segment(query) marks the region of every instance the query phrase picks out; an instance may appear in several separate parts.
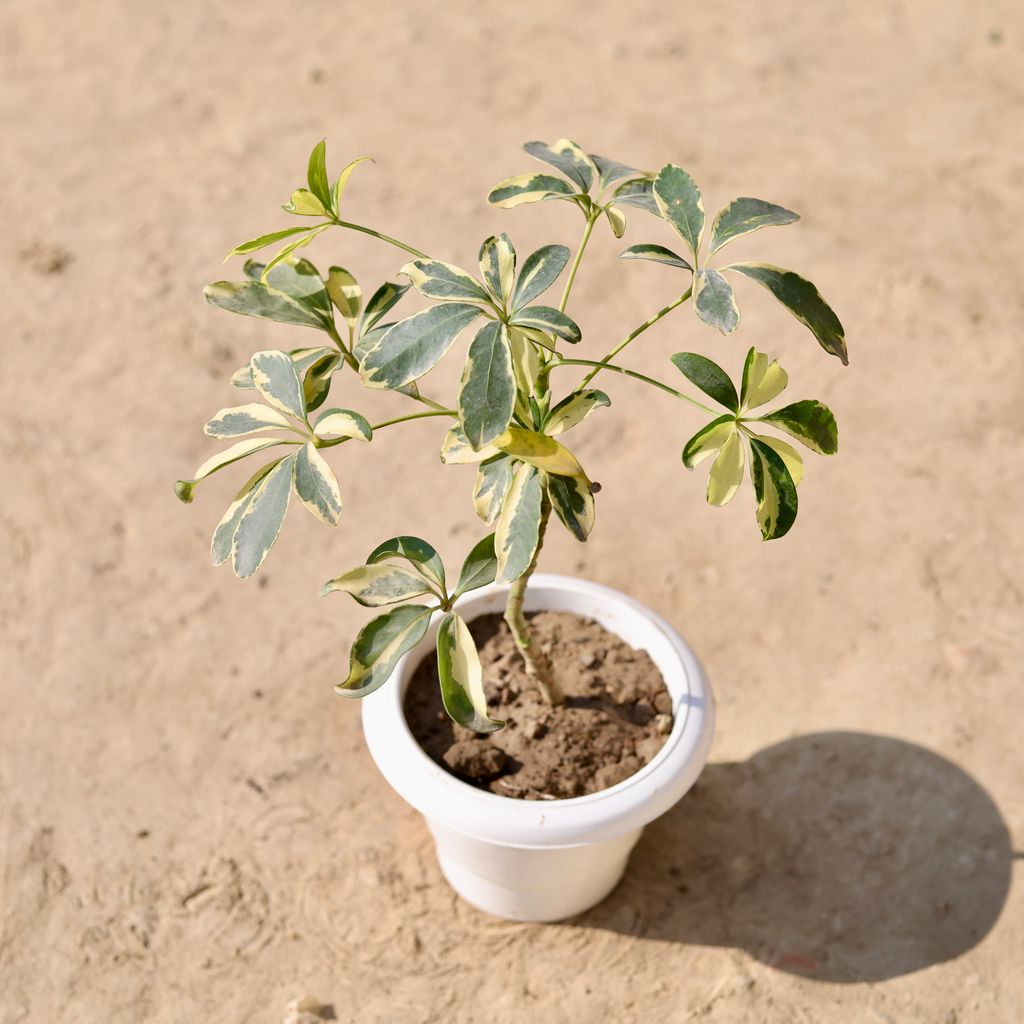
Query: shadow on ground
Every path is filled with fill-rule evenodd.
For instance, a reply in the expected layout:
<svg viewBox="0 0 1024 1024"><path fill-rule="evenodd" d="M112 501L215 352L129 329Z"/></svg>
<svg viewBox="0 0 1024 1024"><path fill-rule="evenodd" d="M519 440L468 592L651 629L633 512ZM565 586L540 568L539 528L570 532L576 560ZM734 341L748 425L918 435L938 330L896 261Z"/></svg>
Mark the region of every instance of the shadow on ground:
<svg viewBox="0 0 1024 1024"><path fill-rule="evenodd" d="M673 942L738 947L774 968L830 982L876 981L902 975L956 957L976 945L995 924L1007 896L1013 856L1008 831L991 797L968 775L949 761L914 744L868 734L836 732L807 735L770 747L743 763L709 765L694 790L670 812L648 827L635 850L624 882L604 903L576 922L581 926Z"/></svg>

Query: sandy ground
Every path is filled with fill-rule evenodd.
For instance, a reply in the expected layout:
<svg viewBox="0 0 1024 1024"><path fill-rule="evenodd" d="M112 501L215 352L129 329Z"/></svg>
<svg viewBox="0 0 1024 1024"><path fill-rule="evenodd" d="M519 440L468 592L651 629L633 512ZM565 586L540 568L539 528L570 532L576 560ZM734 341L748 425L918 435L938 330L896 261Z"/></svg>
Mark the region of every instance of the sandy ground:
<svg viewBox="0 0 1024 1024"><path fill-rule="evenodd" d="M1024 1019L1024 925L1019 852L1024 846L1021 727L1024 381L1021 360L1022 16L1013 0L682 5L664 3L370 4L65 4L8 0L0 5L4 493L0 508L0 1022L280 1022L286 1001L308 993L340 1021L657 1021L1008 1024ZM802 225L751 237L742 252L808 271L847 323L852 365L845 371L753 286L740 288L745 324L728 342L681 314L634 346L635 366L664 374L668 353L697 346L735 370L751 342L783 356L797 396L820 396L837 410L843 438L838 459L810 461L796 532L780 544L760 544L748 495L721 513L703 505L700 479L681 470L677 450L699 420L627 381L608 380L615 407L597 416L578 452L603 485L596 533L585 548L556 532L544 562L632 592L680 626L705 661L721 702L713 760L697 790L643 837L621 889L584 919L546 928L495 922L457 901L440 877L423 824L379 779L362 744L358 708L331 694L363 615L342 600L318 601L318 585L395 532L422 533L455 560L478 533L468 500L470 474L437 466L430 421L336 459L348 512L336 532L295 511L258 584L208 567L206 545L239 475L210 482L191 509L177 504L169 486L213 450L200 423L233 398L224 377L259 347L299 345L295 330L210 311L199 295L229 245L286 221L274 208L301 179L310 144L326 134L333 162L372 152L380 161L352 180L349 211L455 262L471 261L484 234L508 228L520 247L578 237L571 208L494 211L482 199L495 180L530 167L518 144L568 134L595 151L650 167L672 159L694 172L712 208L742 193L777 200L805 215ZM615 264L616 242L602 231L579 280L574 307L595 354L674 295L667 270ZM312 252L378 281L402 262L367 240L333 234ZM626 241L670 240L639 212ZM351 393L356 408L394 408Z"/></svg>

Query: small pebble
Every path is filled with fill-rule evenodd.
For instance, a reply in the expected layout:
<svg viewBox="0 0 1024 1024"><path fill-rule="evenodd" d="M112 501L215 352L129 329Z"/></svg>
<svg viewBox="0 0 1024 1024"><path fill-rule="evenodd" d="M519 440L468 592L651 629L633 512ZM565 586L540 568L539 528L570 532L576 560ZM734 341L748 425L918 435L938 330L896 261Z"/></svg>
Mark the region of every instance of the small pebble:
<svg viewBox="0 0 1024 1024"><path fill-rule="evenodd" d="M586 668L593 668L598 662L598 658L596 652L591 648L586 648L581 650L578 657L581 664Z"/></svg>
<svg viewBox="0 0 1024 1024"><path fill-rule="evenodd" d="M671 732L673 725L673 719L671 715L667 714L657 714L654 720L656 730L659 734L666 735Z"/></svg>

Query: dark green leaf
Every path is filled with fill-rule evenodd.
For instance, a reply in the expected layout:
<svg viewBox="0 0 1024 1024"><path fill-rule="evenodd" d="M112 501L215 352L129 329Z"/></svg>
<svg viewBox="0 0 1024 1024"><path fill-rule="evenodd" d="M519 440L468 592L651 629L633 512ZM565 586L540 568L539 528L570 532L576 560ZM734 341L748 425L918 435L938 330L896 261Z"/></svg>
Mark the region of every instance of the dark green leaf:
<svg viewBox="0 0 1024 1024"><path fill-rule="evenodd" d="M466 558L462 566L455 592L456 597L494 582L497 570L497 559L494 546L494 534L492 533L477 543Z"/></svg>
<svg viewBox="0 0 1024 1024"><path fill-rule="evenodd" d="M653 187L654 198L662 215L675 230L688 244L692 253L696 256L704 227L704 211L700 191L693 179L684 169L668 163L658 174Z"/></svg>
<svg viewBox="0 0 1024 1024"><path fill-rule="evenodd" d="M834 416L829 408L816 400L803 400L774 411L759 419L763 422L770 423L786 431L812 450L825 455L835 454L838 449L838 429Z"/></svg>
<svg viewBox="0 0 1024 1024"><path fill-rule="evenodd" d="M752 462L751 471L757 503L757 519L764 540L776 539L783 536L789 531L796 519L798 508L797 488L782 458L771 447L751 437Z"/></svg>
<svg viewBox="0 0 1024 1024"><path fill-rule="evenodd" d="M592 494L589 481L584 477L579 476L573 477L543 474L543 483L555 513L566 528L581 542L586 541L593 527L595 520L595 504Z"/></svg>
<svg viewBox="0 0 1024 1024"><path fill-rule="evenodd" d="M643 178L624 182L616 188L612 196L613 202L620 205L626 205L645 210L657 216L662 216L655 200L653 192L654 180L649 178Z"/></svg>
<svg viewBox="0 0 1024 1024"><path fill-rule="evenodd" d="M799 215L775 204L754 198L743 197L734 200L725 206L716 216L712 229L710 248L711 255L736 237L753 232L767 226L791 224L799 219Z"/></svg>
<svg viewBox="0 0 1024 1024"><path fill-rule="evenodd" d="M465 435L474 449L479 450L503 434L511 421L516 399L516 386L506 325L489 320L477 333L469 349L458 396L458 408L460 420Z"/></svg>
<svg viewBox="0 0 1024 1024"><path fill-rule="evenodd" d="M630 246L621 253L618 258L623 259L643 259L691 271L692 267L688 261L673 251L659 244L651 243L643 243Z"/></svg>
<svg viewBox="0 0 1024 1024"><path fill-rule="evenodd" d="M696 432L685 444L682 451L682 460L685 466L691 470L712 454L718 451L736 430L735 415L725 414L710 422Z"/></svg>
<svg viewBox="0 0 1024 1024"><path fill-rule="evenodd" d="M390 558L401 558L407 561L428 580L443 590L445 583L445 573L442 560L432 545L418 537L402 535L384 542L374 549L366 560L368 564L375 564Z"/></svg>
<svg viewBox="0 0 1024 1024"><path fill-rule="evenodd" d="M642 178L646 173L635 168L595 154L590 154L590 158L599 173L599 185L602 190L614 182L626 178Z"/></svg>
<svg viewBox="0 0 1024 1024"><path fill-rule="evenodd" d="M377 323L402 297L412 285L386 282L377 289L369 300L364 311L361 330L365 332L374 327Z"/></svg>
<svg viewBox="0 0 1024 1024"><path fill-rule="evenodd" d="M563 270L571 255L570 250L564 245L546 245L531 254L524 262L514 289L511 301L511 309L516 310L527 305L554 283Z"/></svg>
<svg viewBox="0 0 1024 1024"><path fill-rule="evenodd" d="M735 388L727 373L713 361L697 353L682 352L672 356L671 361L694 385L721 405L735 413L739 411L739 403Z"/></svg>
<svg viewBox="0 0 1024 1024"><path fill-rule="evenodd" d="M523 149L533 157L556 168L578 186L583 193L588 192L593 181L595 168L588 157L577 144L567 139L562 139L551 145L537 141L524 143Z"/></svg>
<svg viewBox="0 0 1024 1024"><path fill-rule="evenodd" d="M331 192L326 169L325 140L320 140L311 152L308 165L307 182L310 190L326 209L331 209Z"/></svg>

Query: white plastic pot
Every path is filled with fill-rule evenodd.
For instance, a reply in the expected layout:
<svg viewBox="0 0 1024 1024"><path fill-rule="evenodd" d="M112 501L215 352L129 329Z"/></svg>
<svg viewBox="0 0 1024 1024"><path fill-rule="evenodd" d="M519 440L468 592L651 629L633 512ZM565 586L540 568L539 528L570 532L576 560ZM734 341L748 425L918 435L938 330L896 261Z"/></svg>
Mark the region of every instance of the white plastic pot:
<svg viewBox="0 0 1024 1024"><path fill-rule="evenodd" d="M585 911L607 896L622 877L630 853L645 825L665 812L690 789L706 762L713 734L714 706L710 686L695 656L679 634L661 618L631 598L600 584L540 573L531 579L525 602L526 611L561 610L592 618L635 648L646 650L661 672L673 702L674 726L665 744L653 760L633 776L606 790L574 799L529 801L496 795L464 783L434 763L411 735L403 713L403 696L418 664L434 648L437 618L420 644L401 659L390 682L363 701L363 725L369 751L384 777L405 800L423 814L434 837L440 866L451 886L472 905L497 917L525 921L557 921ZM458 605L466 620L503 610L507 587L494 585L469 594Z"/></svg>

